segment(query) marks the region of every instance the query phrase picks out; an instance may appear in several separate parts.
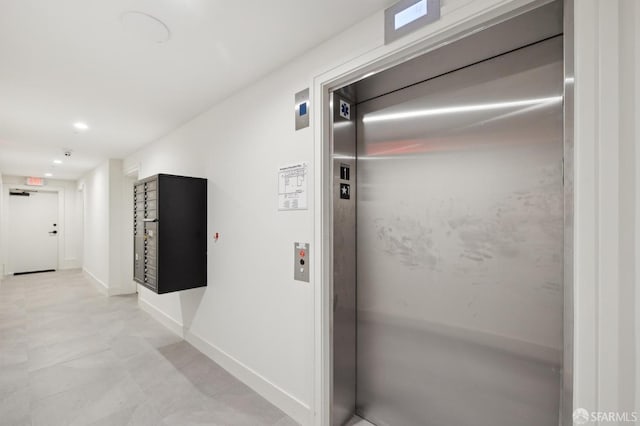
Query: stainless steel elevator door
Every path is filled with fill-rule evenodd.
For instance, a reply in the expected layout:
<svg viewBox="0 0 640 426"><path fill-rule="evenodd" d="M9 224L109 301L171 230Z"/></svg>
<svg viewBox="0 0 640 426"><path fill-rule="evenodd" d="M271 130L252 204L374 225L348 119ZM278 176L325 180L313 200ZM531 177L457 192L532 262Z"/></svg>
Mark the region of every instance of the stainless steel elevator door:
<svg viewBox="0 0 640 426"><path fill-rule="evenodd" d="M562 97L563 77L562 40L561 36L465 68L358 105L357 152L357 413L379 426L549 426L558 424L562 351L563 265Z"/></svg>

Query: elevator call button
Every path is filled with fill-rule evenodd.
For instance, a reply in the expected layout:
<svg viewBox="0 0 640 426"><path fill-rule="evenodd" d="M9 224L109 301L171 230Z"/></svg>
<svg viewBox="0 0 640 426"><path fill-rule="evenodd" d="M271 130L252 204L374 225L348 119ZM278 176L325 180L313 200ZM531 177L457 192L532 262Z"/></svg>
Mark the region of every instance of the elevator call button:
<svg viewBox="0 0 640 426"><path fill-rule="evenodd" d="M296 242L294 245L294 279L298 281L309 282L309 244Z"/></svg>

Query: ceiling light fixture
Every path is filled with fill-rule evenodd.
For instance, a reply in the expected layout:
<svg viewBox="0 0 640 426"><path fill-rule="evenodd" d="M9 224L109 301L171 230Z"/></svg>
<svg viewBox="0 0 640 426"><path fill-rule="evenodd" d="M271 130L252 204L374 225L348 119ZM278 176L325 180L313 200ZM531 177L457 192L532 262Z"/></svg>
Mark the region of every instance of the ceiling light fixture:
<svg viewBox="0 0 640 426"><path fill-rule="evenodd" d="M73 124L73 126L74 128L79 131L85 131L89 129L89 125L83 122L77 122Z"/></svg>
<svg viewBox="0 0 640 426"><path fill-rule="evenodd" d="M53 163L56 164L62 164L62 160L55 159L54 161L53 159Z"/></svg>
<svg viewBox="0 0 640 426"><path fill-rule="evenodd" d="M54 175L51 173L45 173L44 176L47 177L51 177Z"/></svg>

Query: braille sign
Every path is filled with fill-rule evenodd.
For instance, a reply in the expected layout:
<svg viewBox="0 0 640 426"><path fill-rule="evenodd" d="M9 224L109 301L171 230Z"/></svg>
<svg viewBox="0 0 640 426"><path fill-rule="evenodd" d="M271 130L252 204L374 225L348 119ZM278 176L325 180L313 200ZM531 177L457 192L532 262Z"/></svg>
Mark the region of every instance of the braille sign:
<svg viewBox="0 0 640 426"><path fill-rule="evenodd" d="M340 187L340 198L343 199L350 199L350 185L348 184L342 184L341 182Z"/></svg>
<svg viewBox="0 0 640 426"><path fill-rule="evenodd" d="M345 180L350 180L350 169L349 165L340 164L340 179Z"/></svg>

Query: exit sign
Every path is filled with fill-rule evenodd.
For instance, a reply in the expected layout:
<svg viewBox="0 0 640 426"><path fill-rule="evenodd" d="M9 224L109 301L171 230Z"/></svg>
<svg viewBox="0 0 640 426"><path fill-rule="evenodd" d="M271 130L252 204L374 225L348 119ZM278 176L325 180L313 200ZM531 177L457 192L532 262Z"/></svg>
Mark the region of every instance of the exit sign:
<svg viewBox="0 0 640 426"><path fill-rule="evenodd" d="M44 180L43 178L33 177L27 177L26 184L30 186L43 186L44 184Z"/></svg>

